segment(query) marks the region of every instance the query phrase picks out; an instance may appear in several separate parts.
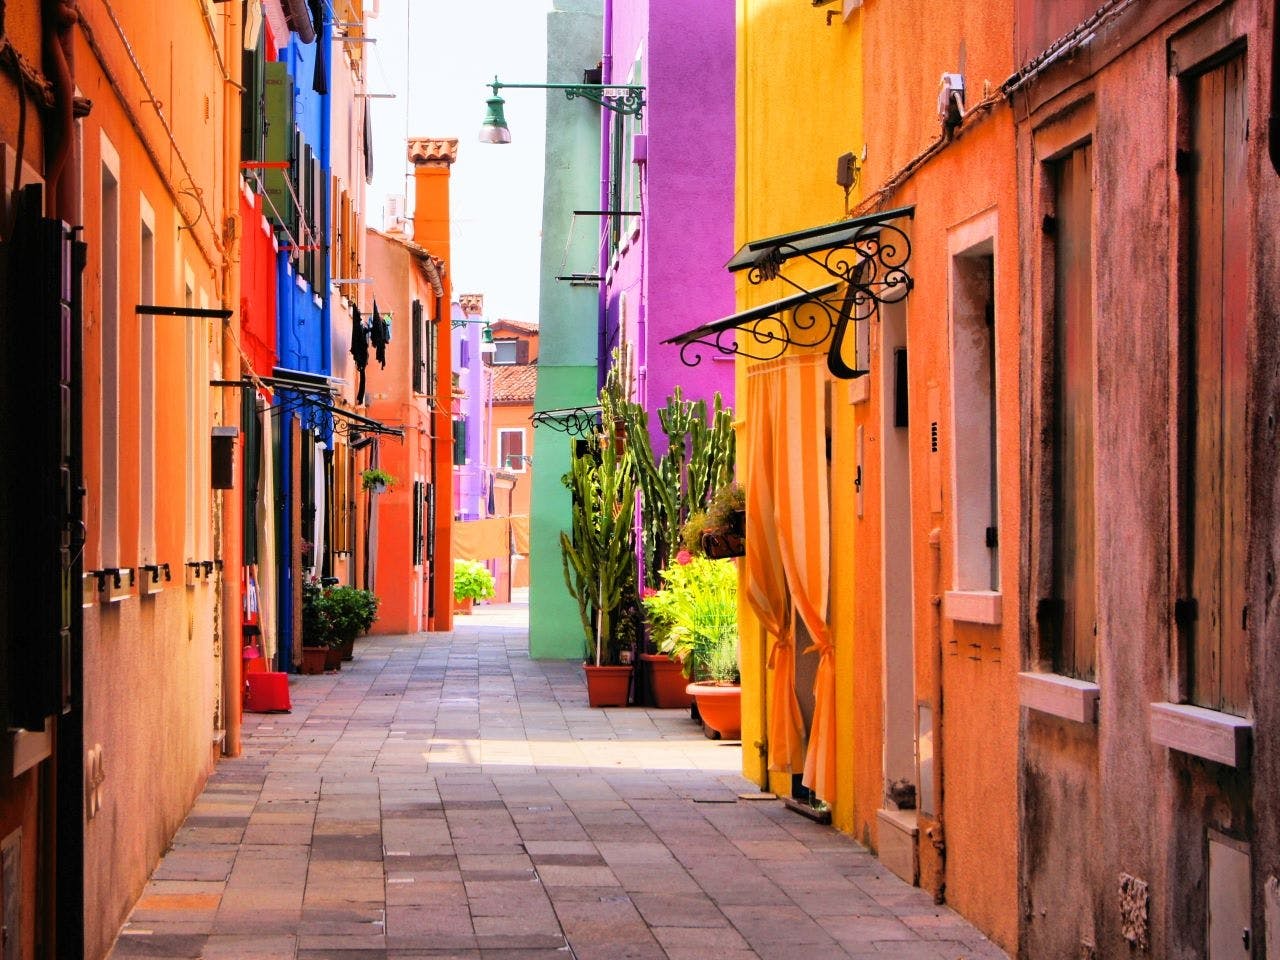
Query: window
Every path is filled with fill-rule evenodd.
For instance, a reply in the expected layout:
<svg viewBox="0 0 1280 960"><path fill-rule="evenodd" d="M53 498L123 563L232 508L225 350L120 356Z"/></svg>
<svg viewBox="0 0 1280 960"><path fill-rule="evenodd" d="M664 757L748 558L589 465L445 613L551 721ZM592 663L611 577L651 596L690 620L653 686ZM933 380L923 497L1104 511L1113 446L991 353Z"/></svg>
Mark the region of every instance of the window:
<svg viewBox="0 0 1280 960"><path fill-rule="evenodd" d="M526 472L527 460L525 456L525 430L518 429L499 429L498 436L499 460L495 469L521 473Z"/></svg>
<svg viewBox="0 0 1280 960"><path fill-rule="evenodd" d="M999 591L998 503L996 423L994 261L992 242L989 238L952 259L951 335L952 341L953 436L966 439L954 447L955 493L956 588L961 591Z"/></svg>
<svg viewBox="0 0 1280 960"><path fill-rule="evenodd" d="M101 392L100 397L101 451L100 498L101 507L100 544L101 565L108 568L118 566L120 561L119 538L119 406L120 352L119 329L120 162L115 150L104 136L101 141L101 241L99 245L101 274L100 307Z"/></svg>
<svg viewBox="0 0 1280 960"><path fill-rule="evenodd" d="M1182 186L1188 226L1182 318L1181 400L1186 406L1176 421L1185 425L1179 452L1179 506L1181 594L1174 611L1186 660L1187 699L1198 706L1243 715L1248 705L1246 653L1248 620L1244 566L1247 360L1246 349L1247 285L1239 274L1248 260L1247 116L1245 55L1241 52L1213 68L1183 80L1183 97L1189 119Z"/></svg>
<svg viewBox="0 0 1280 960"><path fill-rule="evenodd" d="M413 507L412 532L413 566L422 566L425 540L424 539L425 486L424 481L418 480L413 483Z"/></svg>
<svg viewBox="0 0 1280 960"><path fill-rule="evenodd" d="M495 352L492 357L492 364L497 365L515 365L518 361L518 341L514 339L504 339L494 341Z"/></svg>
<svg viewBox="0 0 1280 960"><path fill-rule="evenodd" d="M1041 599L1037 613L1047 656L1052 658L1054 672L1081 679L1093 679L1096 661L1095 638L1096 604L1094 472L1094 373L1095 369L1092 248L1092 144L1087 142L1047 165L1046 173L1052 193L1052 211L1045 223L1053 258L1051 344L1048 425L1052 450L1050 472L1051 551L1049 596Z"/></svg>
<svg viewBox="0 0 1280 960"><path fill-rule="evenodd" d="M139 317L139 499L139 555L141 564L156 563L155 534L155 454L156 446L155 423L155 317L147 315ZM155 303L155 214L145 198L141 198L139 303L151 305Z"/></svg>
<svg viewBox="0 0 1280 960"><path fill-rule="evenodd" d="M427 393L426 368L426 361L425 350L428 334L425 324L423 306L420 300L415 299L412 303L411 318L412 332L412 382L414 392L421 394Z"/></svg>
<svg viewBox="0 0 1280 960"><path fill-rule="evenodd" d="M453 461L453 466L464 466L467 462L467 423L466 418L452 419Z"/></svg>

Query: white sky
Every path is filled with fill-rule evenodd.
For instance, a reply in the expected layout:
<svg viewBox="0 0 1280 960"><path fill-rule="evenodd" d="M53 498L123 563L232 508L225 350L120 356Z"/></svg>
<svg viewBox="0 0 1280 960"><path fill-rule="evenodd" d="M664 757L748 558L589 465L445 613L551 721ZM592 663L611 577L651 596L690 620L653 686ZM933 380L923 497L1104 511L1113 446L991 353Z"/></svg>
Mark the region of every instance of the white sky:
<svg viewBox="0 0 1280 960"><path fill-rule="evenodd" d="M396 92L395 100L373 100L374 180L367 190L368 223L385 229L382 212L388 196L408 193L408 215L412 215L412 189L406 186L408 137L458 138L460 148L451 174L452 261L449 265L453 293L483 293L487 317L537 322L546 92L534 90L503 92L513 143L505 145L480 144L478 135L493 75L506 82L544 82L546 75L546 18L552 0L381 0L379 17L369 21L369 34L379 38L370 48L367 88L372 93Z"/></svg>

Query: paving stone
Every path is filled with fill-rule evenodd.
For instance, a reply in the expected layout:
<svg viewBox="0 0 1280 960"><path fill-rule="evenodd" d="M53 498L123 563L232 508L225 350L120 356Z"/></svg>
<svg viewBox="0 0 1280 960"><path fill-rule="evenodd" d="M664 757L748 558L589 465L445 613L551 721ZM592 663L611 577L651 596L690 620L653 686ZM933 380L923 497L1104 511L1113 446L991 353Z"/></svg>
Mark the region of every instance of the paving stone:
<svg viewBox="0 0 1280 960"><path fill-rule="evenodd" d="M741 746L707 740L685 711L587 708L581 668L574 663L530 661L524 626L498 608L481 608L453 633L365 638L341 673L291 679L292 714L245 715L242 758L220 762L134 908L111 956L267 960L683 960L816 957L915 960L997 960L1005 955L959 916L894 877L852 839L791 814L777 801L745 802L737 796L758 789L740 778Z"/></svg>

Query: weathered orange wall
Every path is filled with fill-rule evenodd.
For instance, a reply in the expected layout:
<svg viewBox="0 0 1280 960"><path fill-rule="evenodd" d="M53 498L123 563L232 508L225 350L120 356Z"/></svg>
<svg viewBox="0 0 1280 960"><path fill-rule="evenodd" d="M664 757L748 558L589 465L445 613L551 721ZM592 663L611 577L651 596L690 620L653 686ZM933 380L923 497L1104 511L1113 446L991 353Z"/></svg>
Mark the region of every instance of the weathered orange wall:
<svg viewBox="0 0 1280 960"><path fill-rule="evenodd" d="M82 123L83 218L90 256L84 279L84 412L88 534L86 570L101 564L101 425L104 417L117 417L120 428L119 517L120 567L138 563L138 321L133 310L140 293L139 194L155 208L155 300L162 305L182 305L184 263L193 271L196 306L218 307L224 295L219 229L238 201L226 191L225 153L208 145L224 142L223 110L239 108L235 89L224 82L208 29L233 57L240 51L220 35L239 17L206 19L203 4L111 5L151 87L148 94L103 4L82 4L76 36L76 82L94 109ZM214 627L217 580L184 587L184 562L214 558L213 496L209 490L208 434L221 403L206 385L223 344L218 323L181 318L156 318L156 558L169 564L174 578L160 594L107 604L94 600L84 610L84 736L87 749L101 744L105 772L99 814L85 824L85 880L86 956L101 957L202 785L213 763L216 697L222 669ZM116 410L101 409L101 134L104 130L120 157L119 291L121 400ZM187 503L185 466L188 446L195 450L196 503ZM194 329L199 366L188 373L185 330ZM190 510L196 532L194 552L184 551L184 526ZM197 400L197 423L188 423L184 399L191 388ZM152 96L159 101L175 142L170 141ZM178 204L197 222L188 229Z"/></svg>
<svg viewBox="0 0 1280 960"><path fill-rule="evenodd" d="M909 439L916 699L933 702L935 725L941 725L942 831L945 844L945 867L925 833L934 823L920 816L921 885L933 889L944 883L947 902L1003 946L1012 950L1017 936L1018 607L1019 477L1019 337L1017 203L1012 116L998 86L1012 72L1012 12L1001 5L958 4L943 18L927 0L874 0L863 7L864 100L868 126L868 157L861 181L868 196L939 139L938 76L959 70L959 48L965 47L966 110L973 111L988 90L994 101L970 115L957 135L897 188L877 197L879 210L913 204L911 273L916 285L906 301L910 416ZM948 232L982 214L994 215L995 303L1000 564L1003 610L1001 625L964 624L947 619L938 600L955 586L954 452L967 438L951 436L951 257ZM859 654L861 701L872 700L882 681L870 655L881 635L880 450L874 439L880 421L879 392L875 383L860 422L867 433L866 498L857 572ZM941 402L939 448L943 511L931 510L929 386L936 384ZM878 834L868 806L879 783L879 754L862 758L858 833ZM858 741L876 743L869 719L858 723ZM942 703L934 694L939 646L942 675ZM936 553L929 543L934 530L940 537Z"/></svg>

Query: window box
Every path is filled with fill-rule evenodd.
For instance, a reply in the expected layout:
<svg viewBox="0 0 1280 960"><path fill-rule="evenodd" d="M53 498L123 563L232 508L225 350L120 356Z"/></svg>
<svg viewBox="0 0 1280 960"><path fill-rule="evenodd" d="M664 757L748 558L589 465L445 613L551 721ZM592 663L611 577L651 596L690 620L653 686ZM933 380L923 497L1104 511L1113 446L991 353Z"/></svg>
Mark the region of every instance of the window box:
<svg viewBox="0 0 1280 960"><path fill-rule="evenodd" d="M978 624L999 625L1002 621L1002 593L995 591L947 591L944 598L944 606L945 616L950 620Z"/></svg>
<svg viewBox="0 0 1280 960"><path fill-rule="evenodd" d="M1044 713L1080 723L1096 724L1100 694L1100 687L1095 682L1080 680L1051 672L1020 672L1019 676L1019 699L1022 706Z"/></svg>
<svg viewBox="0 0 1280 960"><path fill-rule="evenodd" d="M1151 704L1150 725L1151 736L1154 741L1173 750L1238 768L1246 765L1253 724L1249 719L1187 704L1159 702Z"/></svg>

